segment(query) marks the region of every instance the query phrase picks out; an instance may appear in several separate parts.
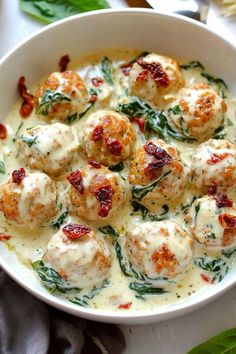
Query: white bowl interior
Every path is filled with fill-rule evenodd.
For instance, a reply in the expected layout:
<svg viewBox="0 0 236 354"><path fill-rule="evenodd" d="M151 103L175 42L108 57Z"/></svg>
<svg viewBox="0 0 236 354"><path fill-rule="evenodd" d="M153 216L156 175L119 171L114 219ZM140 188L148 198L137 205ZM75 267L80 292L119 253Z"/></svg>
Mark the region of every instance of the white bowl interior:
<svg viewBox="0 0 236 354"><path fill-rule="evenodd" d="M26 76L28 85L33 84L50 72L56 70L58 59L64 54L68 54L73 58L105 48L115 48L119 47L153 51L187 60L199 60L213 75L223 78L236 97L236 72L235 67L236 49L226 41L209 30L203 25L191 20L185 19L179 16L159 14L151 10L134 10L101 11L73 17L50 26L40 31L10 53L0 63L0 117L4 117L18 98L16 84L21 75ZM153 322L177 316L192 310L209 301L234 284L236 277L236 269L231 271L222 282L198 293L179 303L167 306L152 312L148 311L130 312L126 314L115 313L110 311L86 309L64 301L51 295L33 278L20 265L4 244L0 244L0 264L14 279L29 291L44 301L63 310L79 316L106 322L133 324Z"/></svg>

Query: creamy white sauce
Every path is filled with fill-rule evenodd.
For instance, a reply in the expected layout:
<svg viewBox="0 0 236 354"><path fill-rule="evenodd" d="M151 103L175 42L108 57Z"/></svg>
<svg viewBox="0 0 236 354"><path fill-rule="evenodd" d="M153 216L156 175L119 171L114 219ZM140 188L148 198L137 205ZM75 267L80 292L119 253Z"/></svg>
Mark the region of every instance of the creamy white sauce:
<svg viewBox="0 0 236 354"><path fill-rule="evenodd" d="M161 306L167 306L175 302L184 300L204 287L215 286L205 282L200 275L203 271L192 263L187 269L181 280L176 284L170 284L164 287L169 293L161 295L145 295L145 300L135 297L135 292L129 289L128 285L132 279L125 277L120 268L115 253L108 236L105 236L113 256L111 275L108 286L100 291L89 303L89 307L119 311L125 311L118 309L119 305L132 302L131 310L152 309ZM10 224L0 213L0 232L14 236L8 242L9 247L12 251L27 268L34 277L38 275L32 270L31 263L43 257L48 241L58 231L47 225L32 231L23 229ZM14 169L24 166L17 157L14 139L18 128L22 124L18 136L26 130L39 124L45 124L45 120L36 116L34 111L28 119L21 119L19 114L20 100L12 109L5 121L8 132L8 139L0 141L1 152L0 159L5 162L6 174L0 174L0 184L8 179ZM82 58L74 63L75 68L91 87L91 77L102 75L99 69L100 62L104 55L111 59L115 67L134 58L141 51L117 50L111 50ZM126 102L126 97L121 98L128 87L128 77L124 76L118 69L115 74L115 86L113 90L106 84L102 97L89 112L89 114L100 108L115 109L117 102ZM127 204L108 222L88 223L95 228L104 225L110 224L124 237L128 225L138 225L142 220L140 215L132 215L132 208ZM63 175L56 178L58 191L58 199L57 204L61 208L54 220L66 209L65 193L68 187L65 177L69 172L85 165L87 161L83 155L79 154L78 157ZM227 97L225 101L228 107L225 117L226 138L235 144L236 120L236 101L230 97L230 93L226 91ZM170 207L169 218L177 221L180 225L183 223L184 215L181 209L181 205L189 204L197 193L192 187L187 186L183 198L175 205ZM191 160L192 151L198 145L171 140L172 144L180 149L183 160L189 165ZM184 77L187 84L208 81L199 75L201 74L197 68L192 70L183 70ZM194 257L207 254L206 249L194 243ZM73 124L73 128L77 131L79 136L84 133L81 128L86 116L79 121ZM134 124L135 130L138 136L137 146L145 141L144 135L140 133L138 127ZM76 217L68 216L67 223L72 222L85 224L85 222ZM127 178L128 168L128 162L125 162L125 168L121 173L123 177ZM228 191L228 195L236 201L235 189ZM57 292L55 296L73 298L74 294L63 295ZM216 257L220 255L219 250L209 254ZM83 289L82 294L88 293L90 289ZM39 84L29 91L35 92ZM159 208L155 211L159 214L163 209Z"/></svg>

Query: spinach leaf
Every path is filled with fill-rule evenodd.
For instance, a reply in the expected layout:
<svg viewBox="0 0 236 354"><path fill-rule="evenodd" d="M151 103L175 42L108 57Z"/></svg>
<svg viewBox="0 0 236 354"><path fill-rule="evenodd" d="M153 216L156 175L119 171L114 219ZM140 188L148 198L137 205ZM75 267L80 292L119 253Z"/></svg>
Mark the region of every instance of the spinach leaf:
<svg viewBox="0 0 236 354"><path fill-rule="evenodd" d="M233 123L232 122L228 117L226 121L227 121L227 126L230 126L228 127L233 126Z"/></svg>
<svg viewBox="0 0 236 354"><path fill-rule="evenodd" d="M153 182L147 186L143 187L139 186L134 186L132 189L132 194L134 198L135 199L140 200L142 199L157 186L160 181L162 180L173 171L170 170L168 171L159 177Z"/></svg>
<svg viewBox="0 0 236 354"><path fill-rule="evenodd" d="M112 226L108 225L109 226L100 227L98 230L102 233L107 235L112 236L113 240L114 245L115 243L118 239L119 238L119 234L116 231Z"/></svg>
<svg viewBox="0 0 236 354"><path fill-rule="evenodd" d="M37 141L38 136L27 136L23 135L19 138L22 138L20 139L30 147L35 144L37 144L36 139Z"/></svg>
<svg viewBox="0 0 236 354"><path fill-rule="evenodd" d="M151 129L157 132L160 136L164 138L165 137L165 133L163 129L165 125L166 119L166 117L163 111L156 111L149 106L146 102L141 99L137 97L132 97L131 101L129 103L123 104L118 104L117 109L117 111L125 114L129 116L130 120L134 117L143 117L146 121L146 126Z"/></svg>
<svg viewBox="0 0 236 354"><path fill-rule="evenodd" d="M199 345L195 347L186 354L231 354L236 353L236 328L232 328L219 334L218 335L213 337Z"/></svg>
<svg viewBox="0 0 236 354"><path fill-rule="evenodd" d="M226 132L224 130L224 125L223 123L220 127L215 130L213 138L216 139L224 139L224 138L226 134Z"/></svg>
<svg viewBox="0 0 236 354"><path fill-rule="evenodd" d="M129 284L129 288L134 291L140 296L147 295L161 295L168 292L162 288L158 287L158 288L150 286L152 284L148 283L142 283L136 282L132 282Z"/></svg>
<svg viewBox="0 0 236 354"><path fill-rule="evenodd" d="M149 280L150 281L158 281L156 280L164 281L168 281L168 279L164 277L151 278L147 276L147 275L137 271L134 269L131 262L123 256L122 249L118 241L119 235L116 231L112 226L108 225L109 226L102 227L98 230L104 234L109 235L112 237L114 246L115 248L116 255L119 262L120 268L124 275L128 277L132 277L137 279L141 281Z"/></svg>
<svg viewBox="0 0 236 354"><path fill-rule="evenodd" d="M53 269L48 267L44 265L43 261L39 260L32 263L32 265L33 269L37 272L40 279L43 285L52 293L56 291L56 290L62 293L66 293L70 291L75 291L79 292L82 290L79 288L74 287L74 288L70 287L68 283L60 276L60 274Z"/></svg>
<svg viewBox="0 0 236 354"><path fill-rule="evenodd" d="M230 258L232 255L236 253L236 248L232 248L230 249L222 250L221 252L223 256L227 257L225 258Z"/></svg>
<svg viewBox="0 0 236 354"><path fill-rule="evenodd" d="M74 123L76 120L80 120L90 109L94 106L95 102L91 102L93 103L90 103L84 111L78 114L79 113L75 113L67 117L67 123L70 124Z"/></svg>
<svg viewBox="0 0 236 354"><path fill-rule="evenodd" d="M94 287L87 295L83 295L83 296L79 298L80 297L75 297L74 299L70 299L69 301L77 305L84 307L88 307L89 305L89 300L93 299L96 295L98 295L101 290L105 288L109 285L109 281L106 279L105 279L102 284L102 285L98 287Z"/></svg>
<svg viewBox="0 0 236 354"><path fill-rule="evenodd" d="M171 112L175 115L181 114L181 109L179 105L176 105L176 106L170 108L167 110Z"/></svg>
<svg viewBox="0 0 236 354"><path fill-rule="evenodd" d="M110 86L112 86L114 85L113 81L112 74L113 69L111 61L106 57L104 57L101 62L101 70L103 74L104 79L105 79Z"/></svg>
<svg viewBox="0 0 236 354"><path fill-rule="evenodd" d="M133 208L133 212L141 212L142 218L144 220L146 219L146 215L152 221L161 221L166 219L167 217L163 216L166 215L168 213L169 209L169 208L166 204L161 207L164 209L164 212L159 215L157 215L153 213L150 212L148 208L147 208L141 204L134 200L130 202Z"/></svg>
<svg viewBox="0 0 236 354"><path fill-rule="evenodd" d="M227 86L225 82L220 78L216 78L203 71L202 73L201 71L201 76L207 79L208 81L208 82L216 84L220 89L223 85L227 90Z"/></svg>
<svg viewBox="0 0 236 354"><path fill-rule="evenodd" d="M6 171L5 167L5 163L2 161L0 161L0 173L5 174Z"/></svg>
<svg viewBox="0 0 236 354"><path fill-rule="evenodd" d="M25 123L21 122L18 127L13 139L13 142L15 142L17 137L18 137L18 135L21 129L24 124Z"/></svg>
<svg viewBox="0 0 236 354"><path fill-rule="evenodd" d="M118 172L120 172L124 169L124 165L123 162L119 162L118 164L114 165L113 165L107 168L111 171Z"/></svg>
<svg viewBox="0 0 236 354"><path fill-rule="evenodd" d="M192 205L195 200L201 197L200 195L197 196L195 195L190 203L186 204L182 204L181 207L182 212L183 210L183 214L188 214L186 213L190 210L189 209Z"/></svg>
<svg viewBox="0 0 236 354"><path fill-rule="evenodd" d="M216 259L213 259L208 257L204 258L205 257L194 258L194 264L204 270L209 271L214 273L214 275L212 279L213 283L215 281L220 282L224 277L227 273L229 269L229 267L225 261L220 258Z"/></svg>
<svg viewBox="0 0 236 354"><path fill-rule="evenodd" d="M168 135L179 141L185 141L191 143L196 140L196 139L185 136L173 130L168 123L167 119L166 114L163 110L159 111L155 110L144 101L137 97L132 97L130 102L125 104L118 104L116 110L124 114L128 115L131 120L134 117L140 117L144 118L146 123L146 127L156 132L159 136L165 140L167 140Z"/></svg>
<svg viewBox="0 0 236 354"><path fill-rule="evenodd" d="M192 61L188 64L184 64L179 66L183 69L186 70L197 68L201 68L200 69L204 70L204 66L198 61Z"/></svg>
<svg viewBox="0 0 236 354"><path fill-rule="evenodd" d="M38 108L36 112L37 114L41 114L45 116L47 116L49 112L49 110L51 110L54 103L63 102L71 102L71 98L64 94L59 92L54 92L50 90L46 90L41 100Z"/></svg>
<svg viewBox="0 0 236 354"><path fill-rule="evenodd" d="M214 232L212 232L210 233L205 236L207 240L208 239L216 239L216 236Z"/></svg>
<svg viewBox="0 0 236 354"><path fill-rule="evenodd" d="M167 122L166 124L166 128L168 135L175 139L179 141L186 142L190 143L191 144L196 141L196 140L197 139L193 138L183 135L176 131L172 129L172 128Z"/></svg>
<svg viewBox="0 0 236 354"><path fill-rule="evenodd" d="M144 221L149 212L149 209L144 206L143 205L139 203L134 200L130 202L132 203L131 204L133 208L133 212L138 212L140 211L143 219Z"/></svg>
<svg viewBox="0 0 236 354"><path fill-rule="evenodd" d="M109 3L105 0L82 0L84 1L78 0L20 0L20 6L21 10L25 12L46 23L50 23L64 18L78 13L94 10L109 8Z"/></svg>
<svg viewBox="0 0 236 354"><path fill-rule="evenodd" d="M65 222L68 215L68 211L66 208L66 211L65 211L59 216L57 220L53 221L51 225L54 229L59 229Z"/></svg>
<svg viewBox="0 0 236 354"><path fill-rule="evenodd" d="M200 208L200 203L198 203L195 207L195 225L196 223L197 218Z"/></svg>

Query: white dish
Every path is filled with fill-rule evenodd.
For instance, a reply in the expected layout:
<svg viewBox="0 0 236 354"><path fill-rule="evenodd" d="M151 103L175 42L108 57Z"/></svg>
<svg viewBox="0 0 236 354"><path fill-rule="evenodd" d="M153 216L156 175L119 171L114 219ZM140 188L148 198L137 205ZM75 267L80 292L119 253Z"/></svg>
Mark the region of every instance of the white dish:
<svg viewBox="0 0 236 354"><path fill-rule="evenodd" d="M36 82L54 69L59 57L66 53L70 54L71 58L76 58L87 53L96 51L103 48L120 47L138 48L166 54L178 58L183 58L187 61L196 59L200 61L214 74L218 77L222 77L227 83L232 93L236 96L236 75L235 66L236 48L201 24L179 16L159 14L152 10L133 10L102 11L76 16L59 22L43 29L31 37L3 58L0 63L0 89L3 94L0 97L0 109L1 117L5 116L17 99L16 84L20 75L25 75L29 86ZM130 324L148 323L174 317L193 310L205 304L235 284L236 269L232 270L222 281L211 288L204 289L181 302L151 311L130 311L126 314L83 308L65 301L50 294L40 285L38 281L30 276L6 247L1 242L0 247L0 264L6 272L22 286L38 298L57 308L81 317L107 322Z"/></svg>

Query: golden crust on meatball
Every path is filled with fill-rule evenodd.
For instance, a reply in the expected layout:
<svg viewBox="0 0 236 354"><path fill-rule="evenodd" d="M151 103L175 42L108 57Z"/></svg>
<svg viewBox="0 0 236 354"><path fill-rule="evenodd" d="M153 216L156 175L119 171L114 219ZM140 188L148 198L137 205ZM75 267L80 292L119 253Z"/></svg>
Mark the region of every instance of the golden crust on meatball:
<svg viewBox="0 0 236 354"><path fill-rule="evenodd" d="M125 183L121 178L118 173L111 172L106 167L99 165L99 167L88 166L76 171L72 172L67 178L70 184L69 195L69 209L71 213L87 220L102 220L107 219L114 215L115 211L119 209L126 199L127 195L127 191Z"/></svg>
<svg viewBox="0 0 236 354"><path fill-rule="evenodd" d="M97 235L94 231L85 225L69 224L52 236L48 244L43 260L47 266L49 266L59 273L69 284L71 286L83 288L88 287L93 287L102 283L110 275L111 259L110 252L104 240ZM76 231L81 229L86 232L76 236ZM72 238L67 231L73 228L78 230L73 231L72 232Z"/></svg>
<svg viewBox="0 0 236 354"><path fill-rule="evenodd" d="M63 173L65 173L70 163L75 159L77 150L79 145L75 131L72 128L60 123L39 125L25 131L21 136L16 139L16 143L18 148L18 155L21 160L32 169L36 169L46 173L51 176L58 176Z"/></svg>
<svg viewBox="0 0 236 354"><path fill-rule="evenodd" d="M157 106L162 106L166 104L170 101L174 99L174 96L177 91L184 86L184 79L180 68L178 64L174 59L156 54L153 53L139 59L133 66L130 72L129 79L130 77L130 93L141 98L150 102Z"/></svg>
<svg viewBox="0 0 236 354"><path fill-rule="evenodd" d="M154 279L158 277L163 277L169 279L173 279L183 274L192 257L192 241L187 232L185 232L175 221L162 221L158 222L145 222L128 231L124 241L124 246L128 257L131 262L136 268L147 276Z"/></svg>
<svg viewBox="0 0 236 354"><path fill-rule="evenodd" d="M33 228L43 224L56 215L57 211L56 201L57 197L56 186L55 182L49 178L46 174L37 172L33 173L25 173L22 179L17 180L14 176L14 172L25 171L21 169L13 172L13 177L0 186L0 211L2 211L5 217L9 220L20 226L23 226L27 228Z"/></svg>
<svg viewBox="0 0 236 354"><path fill-rule="evenodd" d="M168 120L173 129L179 131L184 135L201 140L212 136L215 132L222 124L224 120L224 114L227 109L227 107L224 101L215 90L214 90L208 85L204 83L200 83L198 84L194 84L189 87L184 88L180 90L175 100L171 104L168 110Z"/></svg>
<svg viewBox="0 0 236 354"><path fill-rule="evenodd" d="M236 145L231 143L224 139L211 139L199 145L193 153L191 169L191 180L194 185L199 189L204 189L204 187L209 187L213 182L217 184L217 186L222 188L226 188L230 187L236 183Z"/></svg>
<svg viewBox="0 0 236 354"><path fill-rule="evenodd" d="M82 113L85 109L88 103L88 92L84 80L80 76L80 75L73 71L66 71L62 72L55 72L50 75L44 84L41 85L35 96L35 104L36 114L48 117L48 118L53 119L64 121L68 119L71 115Z"/></svg>
<svg viewBox="0 0 236 354"><path fill-rule="evenodd" d="M175 147L167 144L162 140L153 138L137 149L131 159L128 178L131 185L145 187L153 183L158 179L160 180L153 190L148 193L142 200L142 203L155 200L161 201L168 200L173 200L179 197L183 191L187 182L188 169L184 162L181 159L179 150Z"/></svg>
<svg viewBox="0 0 236 354"><path fill-rule="evenodd" d="M136 136L133 128L128 118L116 112L107 110L101 110L90 115L84 124L84 128L81 137L82 148L85 154L90 158L94 158L103 164L108 166L113 165L130 157L132 153L134 142L135 144Z"/></svg>
<svg viewBox="0 0 236 354"><path fill-rule="evenodd" d="M236 242L236 210L233 205L233 201L224 194L220 194L218 195L213 195L205 196L194 201L185 218L186 226L191 233L194 239L204 246L212 248L225 248L232 247Z"/></svg>

